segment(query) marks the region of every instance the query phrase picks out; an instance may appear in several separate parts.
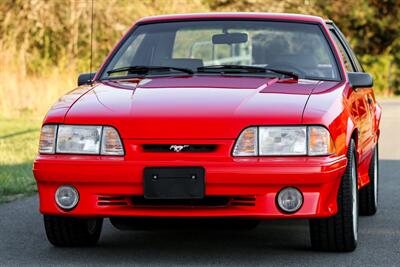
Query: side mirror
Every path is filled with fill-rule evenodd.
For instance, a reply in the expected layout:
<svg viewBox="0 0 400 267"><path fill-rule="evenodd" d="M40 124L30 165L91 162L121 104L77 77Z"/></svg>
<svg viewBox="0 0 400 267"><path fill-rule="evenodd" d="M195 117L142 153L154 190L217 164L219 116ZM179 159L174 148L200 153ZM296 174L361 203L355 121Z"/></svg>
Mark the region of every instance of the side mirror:
<svg viewBox="0 0 400 267"><path fill-rule="evenodd" d="M78 86L90 84L96 73L83 73L78 76L78 80L77 82Z"/></svg>
<svg viewBox="0 0 400 267"><path fill-rule="evenodd" d="M373 79L371 75L367 73L357 72L347 72L350 84L351 85L353 89L360 88L369 88L373 86Z"/></svg>

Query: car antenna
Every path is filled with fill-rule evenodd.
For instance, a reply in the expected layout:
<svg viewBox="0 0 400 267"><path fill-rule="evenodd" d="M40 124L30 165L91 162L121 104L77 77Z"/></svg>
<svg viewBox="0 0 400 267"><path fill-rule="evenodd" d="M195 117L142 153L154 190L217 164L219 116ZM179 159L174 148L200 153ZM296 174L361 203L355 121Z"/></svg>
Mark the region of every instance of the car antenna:
<svg viewBox="0 0 400 267"><path fill-rule="evenodd" d="M93 53L93 33L94 15L94 0L91 0L91 23L90 40L90 80L89 80L91 87L93 84L93 82L94 74L92 78L92 71Z"/></svg>

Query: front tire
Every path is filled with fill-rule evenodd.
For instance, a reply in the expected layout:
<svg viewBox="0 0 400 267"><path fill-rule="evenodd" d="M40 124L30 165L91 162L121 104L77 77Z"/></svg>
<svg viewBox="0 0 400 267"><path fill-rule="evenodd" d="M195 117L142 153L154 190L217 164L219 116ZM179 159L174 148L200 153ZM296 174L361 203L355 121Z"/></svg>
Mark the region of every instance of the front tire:
<svg viewBox="0 0 400 267"><path fill-rule="evenodd" d="M370 183L362 188L361 187L360 194L360 215L370 216L375 214L377 210L378 202L379 168L378 145L376 145L373 156L371 160L369 171Z"/></svg>
<svg viewBox="0 0 400 267"><path fill-rule="evenodd" d="M354 140L351 140L347 154L348 162L347 167L342 179L338 194L338 213L334 216L328 218L314 219L310 219L310 234L312 247L316 250L340 252L349 252L354 250L357 246L358 232L358 208L357 169L355 151L355 145Z"/></svg>
<svg viewBox="0 0 400 267"><path fill-rule="evenodd" d="M71 217L57 216L44 215L44 222L46 233L48 239L51 244L57 247L71 247L90 246L94 246L99 240L102 228L103 219L84 219Z"/></svg>

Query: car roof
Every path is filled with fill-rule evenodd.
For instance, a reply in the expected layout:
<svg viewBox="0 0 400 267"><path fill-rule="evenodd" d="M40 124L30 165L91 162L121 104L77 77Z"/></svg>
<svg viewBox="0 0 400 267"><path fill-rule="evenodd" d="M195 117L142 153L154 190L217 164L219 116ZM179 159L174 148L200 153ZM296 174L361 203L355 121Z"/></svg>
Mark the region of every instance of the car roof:
<svg viewBox="0 0 400 267"><path fill-rule="evenodd" d="M175 14L155 16L145 17L139 20L137 23L151 23L156 22L184 20L219 19L263 19L297 21L307 22L322 23L326 22L320 17L308 15L299 14L279 13L268 13L246 12L227 12L221 13L211 12L209 13L202 13L180 14Z"/></svg>

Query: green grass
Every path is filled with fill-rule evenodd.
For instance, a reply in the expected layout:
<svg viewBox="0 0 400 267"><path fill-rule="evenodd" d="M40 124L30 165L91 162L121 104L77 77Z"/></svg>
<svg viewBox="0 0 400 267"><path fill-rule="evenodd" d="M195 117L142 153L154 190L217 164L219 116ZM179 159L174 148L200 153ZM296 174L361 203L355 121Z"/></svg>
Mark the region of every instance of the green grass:
<svg viewBox="0 0 400 267"><path fill-rule="evenodd" d="M32 194L37 191L36 185L32 173L32 164L37 152L39 133L41 122L39 119L22 118L0 118L0 202L9 201L21 196Z"/></svg>

